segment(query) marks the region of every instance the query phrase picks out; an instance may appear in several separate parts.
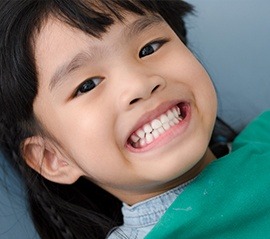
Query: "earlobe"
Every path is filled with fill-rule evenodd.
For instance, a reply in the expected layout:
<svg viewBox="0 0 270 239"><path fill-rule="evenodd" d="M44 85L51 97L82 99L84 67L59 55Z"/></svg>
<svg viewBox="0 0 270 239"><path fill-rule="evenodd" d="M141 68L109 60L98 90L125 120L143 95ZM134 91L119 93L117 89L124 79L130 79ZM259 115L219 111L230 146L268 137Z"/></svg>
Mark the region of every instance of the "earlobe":
<svg viewBox="0 0 270 239"><path fill-rule="evenodd" d="M82 175L78 167L74 164L70 164L68 159L64 157L55 145L39 136L33 136L26 139L23 144L22 150L23 156L27 164L33 169L47 179L54 182L64 184L72 184Z"/></svg>

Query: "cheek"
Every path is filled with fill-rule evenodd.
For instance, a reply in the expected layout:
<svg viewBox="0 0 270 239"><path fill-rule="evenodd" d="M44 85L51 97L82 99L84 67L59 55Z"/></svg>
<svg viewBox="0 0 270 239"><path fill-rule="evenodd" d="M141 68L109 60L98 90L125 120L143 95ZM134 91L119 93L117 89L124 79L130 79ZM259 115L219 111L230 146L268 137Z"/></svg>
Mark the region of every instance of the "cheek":
<svg viewBox="0 0 270 239"><path fill-rule="evenodd" d="M117 144L115 138L116 138L113 121L114 123L114 119L110 116L110 120L100 108L96 111L92 108L91 112L85 111L76 117L69 116L67 115L62 118L62 123L65 124L64 131L61 132L61 142L64 148L75 161L86 171L91 174L96 172L91 170L101 168L109 167L111 160L109 160L112 154L117 155L119 154ZM110 115L110 112L107 112L107 115Z"/></svg>
<svg viewBox="0 0 270 239"><path fill-rule="evenodd" d="M89 103L88 105L78 105L53 107L48 101L45 107L35 107L38 109L37 113L39 118L46 129L60 144L64 151L73 158L86 159L91 155L97 155L98 158L102 154L106 153L107 146L106 142L112 141L113 131L113 124L112 126L113 119L108 119L107 115L111 114L111 112L107 112L107 114L100 109L100 107L95 107Z"/></svg>
<svg viewBox="0 0 270 239"><path fill-rule="evenodd" d="M166 61L166 65L160 66L159 69L161 69L161 75L169 81L173 81L192 91L195 97L203 97L203 99L208 100L211 105L213 102L213 107L215 107L216 96L214 87L212 82L207 72L194 56L191 53L187 52L182 55L176 54L171 57Z"/></svg>
<svg viewBox="0 0 270 239"><path fill-rule="evenodd" d="M103 116L100 113L91 111L90 113L85 112L78 114L72 114L68 113L62 117L61 121L64 126L65 124L64 131L61 138L65 141L65 138L69 143L66 142L64 145L68 145L71 147L76 144L76 148L84 148L101 145L103 147L107 139L111 137L113 133L113 129L110 126L110 122L105 120Z"/></svg>
<svg viewBox="0 0 270 239"><path fill-rule="evenodd" d="M217 108L217 99L215 89L210 77L204 68L197 59L193 56L191 52L185 51L187 52L178 58L178 69L175 62L173 71L171 62L171 71L169 72L174 72L174 76L172 76L179 85L190 91L194 98L194 103L200 118L204 125L206 131L211 135L212 129L216 118Z"/></svg>
<svg viewBox="0 0 270 239"><path fill-rule="evenodd" d="M215 89L211 79L207 72L198 60L190 53L191 56L185 61L182 66L184 71L184 77L186 80L186 84L190 86L190 87L193 91L195 98L198 104L202 103L202 105L214 110L215 110L217 106L217 102Z"/></svg>
<svg viewBox="0 0 270 239"><path fill-rule="evenodd" d="M203 74L205 73L202 66L188 49L182 43L178 43L171 46L167 51L161 60L162 61L158 61L158 65L155 65L154 69L159 71L163 76L169 80L174 80L178 82L182 82L184 84L188 84L193 85L195 80L196 81L201 79Z"/></svg>

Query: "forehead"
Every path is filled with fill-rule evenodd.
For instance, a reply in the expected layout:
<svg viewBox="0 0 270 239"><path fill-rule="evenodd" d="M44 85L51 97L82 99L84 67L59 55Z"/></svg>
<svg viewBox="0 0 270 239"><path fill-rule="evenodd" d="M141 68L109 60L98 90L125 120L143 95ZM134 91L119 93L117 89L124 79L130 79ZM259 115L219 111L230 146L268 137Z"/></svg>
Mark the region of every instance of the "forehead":
<svg viewBox="0 0 270 239"><path fill-rule="evenodd" d="M72 42L72 40L76 40L81 39L83 43L87 43L90 45L94 42L102 41L106 35L113 37L114 33L117 35L121 35L129 40L144 31L150 29L155 26L159 25L166 23L161 16L154 14L148 14L143 16L130 13L126 13L125 18L120 21L116 21L111 25L107 28L105 32L99 36L94 36L80 29L71 26L65 22L60 20L53 16L48 17L43 23L40 28L38 33L34 36L34 56L40 55L40 53L45 53L55 45L57 49L63 49L64 51L71 50L63 46L62 43ZM80 48L79 43L76 47Z"/></svg>

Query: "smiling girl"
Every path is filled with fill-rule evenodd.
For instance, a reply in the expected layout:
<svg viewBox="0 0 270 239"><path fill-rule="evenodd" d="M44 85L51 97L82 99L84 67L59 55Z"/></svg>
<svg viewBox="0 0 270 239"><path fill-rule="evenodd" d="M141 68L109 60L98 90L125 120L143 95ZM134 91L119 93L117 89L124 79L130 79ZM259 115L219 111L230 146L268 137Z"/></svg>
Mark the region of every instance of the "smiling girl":
<svg viewBox="0 0 270 239"><path fill-rule="evenodd" d="M107 235L111 238L143 238L148 234L177 197L193 184L194 180L206 166L216 158L208 147L216 118L217 102L214 87L207 73L186 46L186 35L183 17L192 11L192 7L183 1L52 1L27 0L27 1L4 1L1 5L0 15L1 29L1 82L1 122L3 145L12 160L16 160L17 166L26 181L33 219L42 238L103 238ZM122 201L123 220L120 210Z"/></svg>

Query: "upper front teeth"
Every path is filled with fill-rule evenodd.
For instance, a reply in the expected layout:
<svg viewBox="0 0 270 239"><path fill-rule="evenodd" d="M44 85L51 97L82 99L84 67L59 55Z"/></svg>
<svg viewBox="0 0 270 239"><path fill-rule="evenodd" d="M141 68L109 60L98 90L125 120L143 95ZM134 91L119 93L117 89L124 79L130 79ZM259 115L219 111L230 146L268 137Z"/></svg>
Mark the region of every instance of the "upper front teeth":
<svg viewBox="0 0 270 239"><path fill-rule="evenodd" d="M157 119L154 119L151 123L152 130L153 129L157 129L161 127L162 125L161 121Z"/></svg>
<svg viewBox="0 0 270 239"><path fill-rule="evenodd" d="M180 108L177 106L175 106L164 114L153 120L149 123L146 124L142 127L132 134L130 138L132 142L131 142L134 147L141 147L152 142L153 140L157 138L162 134L173 126L177 124L182 120Z"/></svg>

